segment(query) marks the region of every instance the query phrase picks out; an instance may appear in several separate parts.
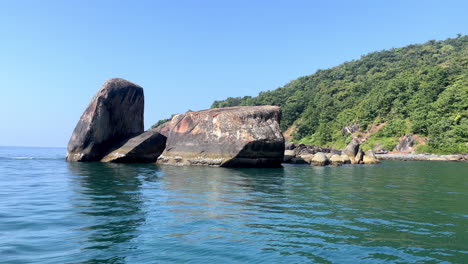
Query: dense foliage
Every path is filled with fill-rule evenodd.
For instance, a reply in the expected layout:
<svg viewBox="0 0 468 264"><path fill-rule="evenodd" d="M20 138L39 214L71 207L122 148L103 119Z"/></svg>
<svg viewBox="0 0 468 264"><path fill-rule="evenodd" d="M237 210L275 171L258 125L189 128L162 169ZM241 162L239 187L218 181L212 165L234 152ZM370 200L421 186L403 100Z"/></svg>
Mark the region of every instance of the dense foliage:
<svg viewBox="0 0 468 264"><path fill-rule="evenodd" d="M293 139L300 142L322 146L343 147L350 139L350 135L342 132L342 128L352 124L359 124L361 131L366 131L373 124L385 123L385 126L369 139L377 143L381 138L387 146L391 142L398 142L398 137L408 134L417 134L428 139L427 144L417 149L424 152L441 153L468 153L468 36L460 36L442 41L432 40L426 43L370 53L358 59L327 70L319 70L314 74L296 79L276 90L262 92L256 97L247 96L216 101L212 104L212 108L242 105L277 105L282 107L283 116L281 124L283 131L295 124Z"/></svg>

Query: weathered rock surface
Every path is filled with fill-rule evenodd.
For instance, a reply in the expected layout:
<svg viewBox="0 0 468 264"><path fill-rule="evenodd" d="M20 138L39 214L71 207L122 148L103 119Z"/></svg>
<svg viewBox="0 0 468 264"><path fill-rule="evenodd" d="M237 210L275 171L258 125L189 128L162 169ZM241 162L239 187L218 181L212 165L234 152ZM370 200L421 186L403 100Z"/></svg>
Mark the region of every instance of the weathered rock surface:
<svg viewBox="0 0 468 264"><path fill-rule="evenodd" d="M380 155L376 155L379 159L384 160L392 160L413 161L453 161L468 162L468 154L459 154L447 155L425 154L382 154Z"/></svg>
<svg viewBox="0 0 468 264"><path fill-rule="evenodd" d="M319 152L315 154L310 164L313 166L324 166L329 164L329 161L325 154L321 152Z"/></svg>
<svg viewBox="0 0 468 264"><path fill-rule="evenodd" d="M369 151L366 151L363 157L362 162L365 164L376 164L380 162L377 157L376 157L374 152L371 150L367 150Z"/></svg>
<svg viewBox="0 0 468 264"><path fill-rule="evenodd" d="M354 139L342 150L342 153L347 155L350 159L352 164L357 164L359 163L359 159L357 162L355 156L357 155L360 148L360 144L358 140Z"/></svg>
<svg viewBox="0 0 468 264"><path fill-rule="evenodd" d="M287 162L286 163L291 161L291 159L295 157L295 152L294 150L290 150L286 149L284 153L284 157L283 162Z"/></svg>
<svg viewBox="0 0 468 264"><path fill-rule="evenodd" d="M310 164L314 156L314 154L305 154L298 157L298 158L302 159L304 162Z"/></svg>
<svg viewBox="0 0 468 264"><path fill-rule="evenodd" d="M341 156L336 154L333 154L329 159L331 165L336 166L341 166L343 164L343 160Z"/></svg>
<svg viewBox="0 0 468 264"><path fill-rule="evenodd" d="M284 138L279 127L281 113L279 107L273 106L250 106L248 107L235 107L212 109L195 112L190 112L174 116L170 123L165 125L159 130L163 134L167 132L166 149L158 159L158 163L178 165L205 165L231 167L279 167L283 159L285 147Z"/></svg>
<svg viewBox="0 0 468 264"><path fill-rule="evenodd" d="M149 163L156 162L157 159L164 150L166 141L166 137L159 133L154 131L146 131L132 138L125 142L122 146L105 156L101 161L106 162L136 163Z"/></svg>
<svg viewBox="0 0 468 264"><path fill-rule="evenodd" d="M293 150L297 147L296 146L293 142L290 142L286 144L285 147L286 150Z"/></svg>
<svg viewBox="0 0 468 264"><path fill-rule="evenodd" d="M68 144L67 155L67 161L98 161L128 138L144 131L143 117L144 109L144 99L143 88L124 79L114 78L107 81L96 94L84 112L75 128Z"/></svg>
<svg viewBox="0 0 468 264"><path fill-rule="evenodd" d="M384 148L382 144L380 143L376 143L372 149L373 150L375 154L386 154L390 151L388 149Z"/></svg>
<svg viewBox="0 0 468 264"><path fill-rule="evenodd" d="M412 135L407 135L400 139L400 141L395 148L395 151L400 152L409 152L413 151L413 146L415 142L415 140Z"/></svg>
<svg viewBox="0 0 468 264"><path fill-rule="evenodd" d="M352 164L357 164L362 163L362 161L364 154L361 148L359 148L357 153L355 157L354 158L354 163L352 159L351 161Z"/></svg>

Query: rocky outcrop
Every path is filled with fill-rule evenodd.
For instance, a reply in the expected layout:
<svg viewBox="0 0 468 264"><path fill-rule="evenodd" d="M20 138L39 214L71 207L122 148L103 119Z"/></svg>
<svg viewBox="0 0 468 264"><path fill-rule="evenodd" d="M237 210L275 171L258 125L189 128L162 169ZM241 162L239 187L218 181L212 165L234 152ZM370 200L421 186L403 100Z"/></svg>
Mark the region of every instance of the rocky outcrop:
<svg viewBox="0 0 468 264"><path fill-rule="evenodd" d="M250 106L246 107L234 107L213 109L176 115L168 124L164 124L159 130L162 134L167 133L166 149L158 159L158 163L162 164L183 165L204 165L230 167L279 167L283 159L285 147L284 139L279 127L280 117L280 108L275 106Z"/></svg>
<svg viewBox="0 0 468 264"><path fill-rule="evenodd" d="M384 160L392 160L413 161L453 161L468 162L468 154L459 154L447 155L425 154L384 154L380 155L376 155L379 159Z"/></svg>
<svg viewBox="0 0 468 264"><path fill-rule="evenodd" d="M413 146L415 142L415 140L413 136L412 135L408 135L403 137L402 137L399 142L395 148L395 151L400 152L408 153L414 151Z"/></svg>
<svg viewBox="0 0 468 264"><path fill-rule="evenodd" d="M164 150L166 141L166 137L159 133L154 131L147 131L126 141L122 146L108 154L100 161L107 162L134 163L149 163L156 162L157 159Z"/></svg>
<svg viewBox="0 0 468 264"><path fill-rule="evenodd" d="M359 148L357 153L355 157L354 156L354 160L352 159L351 158L351 163L354 164L360 164L362 161L364 154L364 153L361 148Z"/></svg>
<svg viewBox="0 0 468 264"><path fill-rule="evenodd" d="M351 164L351 160L348 155L344 154L341 155L341 157L344 165L345 164Z"/></svg>
<svg viewBox="0 0 468 264"><path fill-rule="evenodd" d="M144 108L144 99L143 88L123 79L115 78L107 81L96 94L84 112L75 128L68 144L67 155L67 161L98 161L102 158L118 145L133 135L144 132L143 116Z"/></svg>
<svg viewBox="0 0 468 264"><path fill-rule="evenodd" d="M334 166L341 166L343 164L343 160L341 156L336 154L333 154L329 159L330 164Z"/></svg>
<svg viewBox="0 0 468 264"><path fill-rule="evenodd" d="M284 155L283 162L288 163L295 157L295 152L294 150L286 149L284 153Z"/></svg>
<svg viewBox="0 0 468 264"><path fill-rule="evenodd" d="M359 162L359 158L358 156L356 160L356 154L357 156L360 148L360 143L357 139L353 139L342 151L342 153L347 155L350 159L352 164L358 164Z"/></svg>
<svg viewBox="0 0 468 264"><path fill-rule="evenodd" d="M310 164L313 166L324 166L329 164L329 161L325 154L326 153L318 152L313 157Z"/></svg>
<svg viewBox="0 0 468 264"><path fill-rule="evenodd" d="M380 162L377 157L376 157L374 152L371 150L367 150L369 151L366 151L363 157L362 162L365 164L376 164Z"/></svg>

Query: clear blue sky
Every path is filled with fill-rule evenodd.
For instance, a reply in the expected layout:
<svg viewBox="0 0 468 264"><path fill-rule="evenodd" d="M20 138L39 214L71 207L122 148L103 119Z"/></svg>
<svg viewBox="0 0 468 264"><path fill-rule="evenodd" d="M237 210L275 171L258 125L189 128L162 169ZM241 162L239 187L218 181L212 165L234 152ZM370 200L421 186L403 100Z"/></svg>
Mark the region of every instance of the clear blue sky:
<svg viewBox="0 0 468 264"><path fill-rule="evenodd" d="M90 100L107 78L121 77L141 85L145 90L145 124L147 128L158 120L176 113L209 108L212 102L230 96L256 95L261 91L275 89L298 77L314 73L318 69L325 69L359 57L373 51L453 37L458 33L468 34L468 1L294 1L205 1L201 0L183 1L127 1L81 0L41 1L6 0L0 2L0 145L33 146L65 146L79 118Z"/></svg>

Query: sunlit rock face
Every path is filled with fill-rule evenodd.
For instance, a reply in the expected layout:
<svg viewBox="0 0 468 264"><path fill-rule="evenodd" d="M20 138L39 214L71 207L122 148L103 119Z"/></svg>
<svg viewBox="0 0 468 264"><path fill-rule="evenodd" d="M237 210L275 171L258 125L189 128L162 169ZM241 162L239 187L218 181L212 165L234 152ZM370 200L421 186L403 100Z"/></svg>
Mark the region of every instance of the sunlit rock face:
<svg viewBox="0 0 468 264"><path fill-rule="evenodd" d="M284 154L284 139L279 126L281 114L280 108L275 106L246 106L240 107L219 108L187 113L174 116L172 120L158 129L160 133L167 136L166 149L158 159L158 163L177 165L201 165L231 167L280 167Z"/></svg>
<svg viewBox="0 0 468 264"><path fill-rule="evenodd" d="M108 80L101 88L94 97L84 112L75 128L68 144L67 155L67 161L99 161L112 150L118 148L122 143L130 138L143 132L144 130L143 118L144 110L144 97L143 88L131 82L118 78L114 78Z"/></svg>

